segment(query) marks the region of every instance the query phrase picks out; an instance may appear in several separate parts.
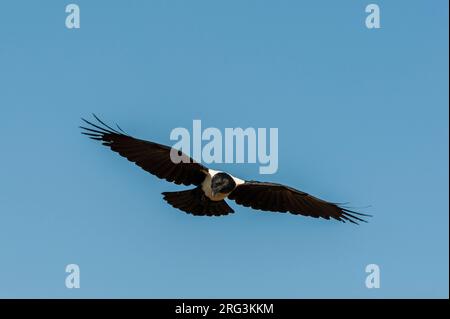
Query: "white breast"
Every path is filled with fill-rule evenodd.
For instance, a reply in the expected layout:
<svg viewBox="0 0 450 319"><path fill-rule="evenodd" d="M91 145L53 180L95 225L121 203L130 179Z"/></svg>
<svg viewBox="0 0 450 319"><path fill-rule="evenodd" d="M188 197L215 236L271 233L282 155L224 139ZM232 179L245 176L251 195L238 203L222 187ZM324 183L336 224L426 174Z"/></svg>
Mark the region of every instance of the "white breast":
<svg viewBox="0 0 450 319"><path fill-rule="evenodd" d="M210 199L214 201L219 201L224 199L230 194L218 194L212 195L211 184L211 180L214 175L218 173L220 173L220 171L216 171L211 169L209 169L206 177L202 183L202 189L206 196ZM230 174L229 174L233 179L237 185L243 184L245 181L235 177Z"/></svg>

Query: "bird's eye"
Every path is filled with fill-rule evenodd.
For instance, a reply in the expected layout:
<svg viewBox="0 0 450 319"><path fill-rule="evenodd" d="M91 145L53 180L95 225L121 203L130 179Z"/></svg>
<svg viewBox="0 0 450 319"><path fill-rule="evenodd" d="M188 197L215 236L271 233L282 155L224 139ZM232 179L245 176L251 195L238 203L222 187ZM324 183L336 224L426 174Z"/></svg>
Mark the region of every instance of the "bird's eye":
<svg viewBox="0 0 450 319"><path fill-rule="evenodd" d="M182 154L182 153L179 149L177 153L178 153L178 156L181 156Z"/></svg>

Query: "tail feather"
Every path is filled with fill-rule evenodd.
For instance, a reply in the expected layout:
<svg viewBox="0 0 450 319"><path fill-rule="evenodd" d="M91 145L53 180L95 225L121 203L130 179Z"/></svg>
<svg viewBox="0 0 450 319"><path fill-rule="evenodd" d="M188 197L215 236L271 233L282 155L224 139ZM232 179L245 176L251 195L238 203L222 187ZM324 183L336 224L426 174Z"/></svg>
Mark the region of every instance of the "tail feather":
<svg viewBox="0 0 450 319"><path fill-rule="evenodd" d="M179 209L187 213L200 216L219 216L226 215L230 213L234 213L233 209L223 200L219 201L213 201L206 197L200 187L189 190L184 191L170 192L163 192L163 197L168 203L174 207Z"/></svg>

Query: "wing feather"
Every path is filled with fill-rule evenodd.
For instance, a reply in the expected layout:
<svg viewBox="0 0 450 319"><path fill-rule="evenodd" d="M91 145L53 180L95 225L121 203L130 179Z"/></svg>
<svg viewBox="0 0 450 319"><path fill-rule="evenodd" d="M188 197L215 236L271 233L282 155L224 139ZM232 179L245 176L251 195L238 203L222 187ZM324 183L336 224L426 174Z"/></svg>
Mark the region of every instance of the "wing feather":
<svg viewBox="0 0 450 319"><path fill-rule="evenodd" d="M337 204L325 201L293 188L281 184L252 181L246 181L245 183L238 185L232 193L227 197L232 200L235 200L237 204L252 208L258 210L277 212L289 212L293 214L298 214L311 217L328 219L332 218L344 222L348 221L352 223L367 222L362 217L371 215L361 214L342 207Z"/></svg>
<svg viewBox="0 0 450 319"><path fill-rule="evenodd" d="M170 154L172 148L164 145L148 141L137 139L128 135L118 126L119 132L103 122L94 114L95 119L99 122L95 124L87 120L81 119L90 127L84 126L80 126L82 133L92 139L102 141L102 144L126 158L148 172L160 178L176 184L193 185L199 186L206 176L208 169L204 166L196 162L184 153L179 152L183 159L180 163L175 163L171 161Z"/></svg>

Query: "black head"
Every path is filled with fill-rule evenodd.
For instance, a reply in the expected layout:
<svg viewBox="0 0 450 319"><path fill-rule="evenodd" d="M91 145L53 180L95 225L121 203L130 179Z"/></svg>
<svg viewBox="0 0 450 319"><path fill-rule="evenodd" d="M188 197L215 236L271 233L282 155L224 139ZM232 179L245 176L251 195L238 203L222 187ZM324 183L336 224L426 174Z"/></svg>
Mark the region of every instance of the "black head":
<svg viewBox="0 0 450 319"><path fill-rule="evenodd" d="M211 186L212 192L216 194L220 193L225 194L230 193L236 186L236 184L233 178L229 175L225 173L216 173L212 178L211 182Z"/></svg>

